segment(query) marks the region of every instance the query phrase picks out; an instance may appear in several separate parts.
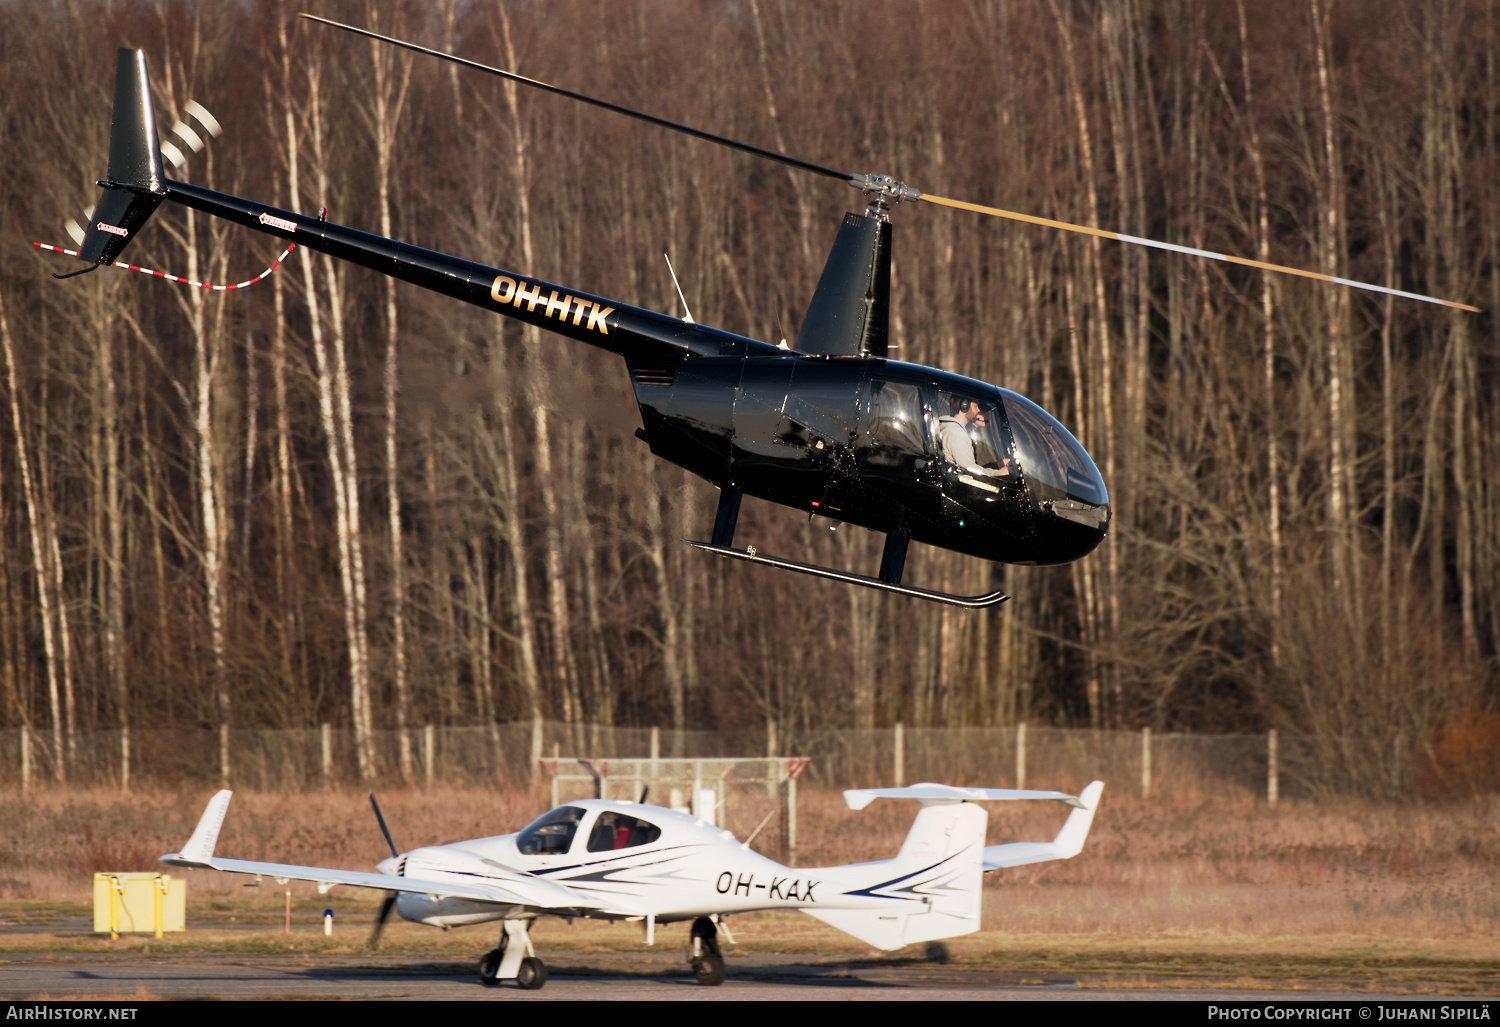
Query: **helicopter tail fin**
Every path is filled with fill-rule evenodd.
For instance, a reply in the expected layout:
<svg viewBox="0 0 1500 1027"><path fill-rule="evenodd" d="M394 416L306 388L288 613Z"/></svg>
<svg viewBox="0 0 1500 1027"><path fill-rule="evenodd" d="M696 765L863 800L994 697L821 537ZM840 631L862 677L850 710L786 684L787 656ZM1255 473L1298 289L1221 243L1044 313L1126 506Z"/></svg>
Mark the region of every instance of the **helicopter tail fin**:
<svg viewBox="0 0 1500 1027"><path fill-rule="evenodd" d="M100 183L104 190L80 246L79 259L96 265L113 263L165 197L163 164L143 51L122 49L117 54L117 72L107 181Z"/></svg>
<svg viewBox="0 0 1500 1027"><path fill-rule="evenodd" d="M798 333L795 348L799 352L827 355L886 357L888 351L891 263L891 223L851 212L846 214Z"/></svg>

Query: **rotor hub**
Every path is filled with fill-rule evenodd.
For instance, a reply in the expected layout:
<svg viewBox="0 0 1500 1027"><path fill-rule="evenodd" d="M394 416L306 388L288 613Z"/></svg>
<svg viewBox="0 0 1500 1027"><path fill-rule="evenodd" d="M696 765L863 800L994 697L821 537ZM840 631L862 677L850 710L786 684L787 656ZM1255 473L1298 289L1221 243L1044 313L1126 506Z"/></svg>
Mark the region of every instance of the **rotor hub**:
<svg viewBox="0 0 1500 1027"><path fill-rule="evenodd" d="M859 178L851 179L851 183L868 197L867 204L867 216L883 221L889 220L890 205L906 200L914 201L922 197L921 191L889 176L877 174L867 174Z"/></svg>

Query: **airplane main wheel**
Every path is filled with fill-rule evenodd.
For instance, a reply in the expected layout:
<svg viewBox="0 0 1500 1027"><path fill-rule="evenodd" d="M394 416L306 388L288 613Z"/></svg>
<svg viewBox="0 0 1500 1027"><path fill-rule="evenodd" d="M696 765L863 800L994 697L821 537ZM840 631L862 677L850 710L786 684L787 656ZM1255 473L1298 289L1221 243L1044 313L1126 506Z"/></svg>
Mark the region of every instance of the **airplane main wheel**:
<svg viewBox="0 0 1500 1027"><path fill-rule="evenodd" d="M726 978L726 967L717 939L717 925L709 918L700 918L692 925L691 938L696 955L691 955L691 966L698 984L706 986L719 986Z"/></svg>
<svg viewBox="0 0 1500 1027"><path fill-rule="evenodd" d="M706 952L693 962L693 969L697 983L706 986L717 986L722 984L726 977L726 967L722 956L716 952Z"/></svg>
<svg viewBox="0 0 1500 1027"><path fill-rule="evenodd" d="M524 990L538 990L544 986L548 977L547 969L543 961L534 957L526 957L522 962L518 970L516 981L518 987Z"/></svg>
<svg viewBox="0 0 1500 1027"><path fill-rule="evenodd" d="M480 957L477 966L477 970L480 983L487 987L494 987L499 985L497 974L503 954L502 950L497 948L486 953Z"/></svg>

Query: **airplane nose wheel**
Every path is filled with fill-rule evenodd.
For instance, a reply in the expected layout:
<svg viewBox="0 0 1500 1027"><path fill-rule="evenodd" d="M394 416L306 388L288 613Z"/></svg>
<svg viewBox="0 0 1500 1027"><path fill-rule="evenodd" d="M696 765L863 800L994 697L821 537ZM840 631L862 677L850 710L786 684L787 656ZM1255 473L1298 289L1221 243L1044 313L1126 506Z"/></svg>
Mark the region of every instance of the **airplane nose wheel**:
<svg viewBox="0 0 1500 1027"><path fill-rule="evenodd" d="M692 926L690 942L690 962L698 985L717 986L725 981L726 971L724 960L717 939L717 925L709 918L703 917L695 920Z"/></svg>
<svg viewBox="0 0 1500 1027"><path fill-rule="evenodd" d="M487 987L495 987L506 981L514 981L516 986L524 990L537 990L544 986L549 975L544 962L533 955L526 920L507 920L504 925L497 947L481 956L476 967L480 983Z"/></svg>

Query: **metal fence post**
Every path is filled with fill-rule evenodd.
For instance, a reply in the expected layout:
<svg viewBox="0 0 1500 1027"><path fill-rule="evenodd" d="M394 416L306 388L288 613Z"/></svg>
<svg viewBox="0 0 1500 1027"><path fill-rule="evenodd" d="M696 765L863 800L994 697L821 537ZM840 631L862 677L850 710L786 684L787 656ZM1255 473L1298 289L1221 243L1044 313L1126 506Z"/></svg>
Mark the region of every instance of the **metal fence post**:
<svg viewBox="0 0 1500 1027"><path fill-rule="evenodd" d="M429 790L432 786L434 774L435 746L435 729L433 724L429 723L424 726L423 734L424 752L423 754L426 786Z"/></svg>
<svg viewBox="0 0 1500 1027"><path fill-rule="evenodd" d="M21 785L22 793L29 791L31 774L31 759L29 729L24 723L20 728Z"/></svg>
<svg viewBox="0 0 1500 1027"><path fill-rule="evenodd" d="M1027 759L1026 744L1027 726L1025 722L1021 722L1017 727L1016 770L1016 789L1024 789L1026 781L1026 767Z"/></svg>
<svg viewBox="0 0 1500 1027"><path fill-rule="evenodd" d="M1278 740L1277 730L1273 728L1268 733L1268 773L1267 786L1268 806L1276 807L1279 795Z"/></svg>
<svg viewBox="0 0 1500 1027"><path fill-rule="evenodd" d="M1402 779L1403 735L1398 731L1393 740L1392 791L1393 796L1399 796L1401 792Z"/></svg>
<svg viewBox="0 0 1500 1027"><path fill-rule="evenodd" d="M1149 727L1143 727L1142 732L1141 783L1141 795L1143 799L1149 797L1151 778L1151 749L1150 745L1151 731Z"/></svg>
<svg viewBox="0 0 1500 1027"><path fill-rule="evenodd" d="M789 861L795 857L797 816L796 809L796 777L792 777L788 782L788 835L787 844Z"/></svg>
<svg viewBox="0 0 1500 1027"><path fill-rule="evenodd" d="M894 728L894 787L904 787L904 741L903 724L897 721Z"/></svg>
<svg viewBox="0 0 1500 1027"><path fill-rule="evenodd" d="M324 721L321 725L321 773L325 789L331 786L332 766L331 739L331 724Z"/></svg>
<svg viewBox="0 0 1500 1027"><path fill-rule="evenodd" d="M776 724L775 720L767 718L767 729L766 758L776 757L778 748ZM766 777L766 791L768 797L776 797L776 786L769 768Z"/></svg>
<svg viewBox="0 0 1500 1027"><path fill-rule="evenodd" d="M652 726L650 730L650 748L649 757L651 761L649 765L650 783L649 787L653 788L659 793L660 774L658 761L660 757L660 726ZM663 797L658 796L658 805ZM666 805L671 805L669 797Z"/></svg>

